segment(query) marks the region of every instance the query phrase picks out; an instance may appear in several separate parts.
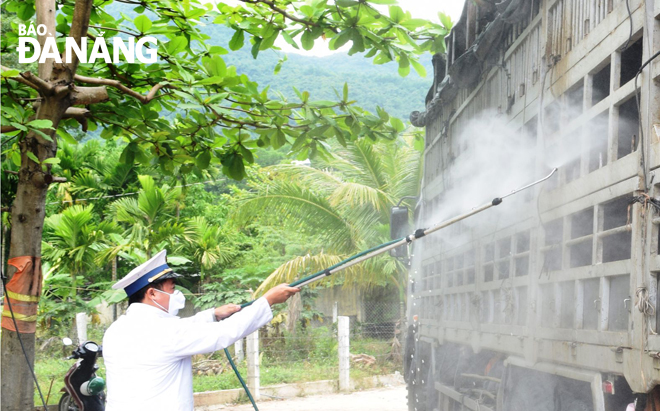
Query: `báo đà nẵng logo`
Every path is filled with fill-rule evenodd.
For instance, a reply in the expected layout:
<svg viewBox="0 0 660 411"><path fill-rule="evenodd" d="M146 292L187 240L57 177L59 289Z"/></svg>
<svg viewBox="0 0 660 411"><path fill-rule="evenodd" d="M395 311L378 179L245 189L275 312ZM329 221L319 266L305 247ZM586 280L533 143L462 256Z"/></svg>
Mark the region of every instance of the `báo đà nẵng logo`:
<svg viewBox="0 0 660 411"><path fill-rule="evenodd" d="M77 44L74 38L66 37L64 46L65 50L63 54L65 63L70 63L74 52L81 63L93 63L98 59L102 59L107 63L120 63L120 53L126 63L134 63L136 59L142 63L155 63L157 59L157 42L156 38L148 36L140 38L137 42L133 36L123 39L119 37L112 37L113 52L111 57L105 37L99 36L95 40L88 56L88 37L81 38L81 45ZM17 48L19 55L19 63L24 64L36 62L42 63L49 59L53 59L58 63L62 63L62 56L58 49L55 37L46 37L42 47L36 38L26 36L38 36L53 35L47 32L46 26L42 24L37 26L18 24L19 44ZM153 48L146 47L146 43L153 44Z"/></svg>

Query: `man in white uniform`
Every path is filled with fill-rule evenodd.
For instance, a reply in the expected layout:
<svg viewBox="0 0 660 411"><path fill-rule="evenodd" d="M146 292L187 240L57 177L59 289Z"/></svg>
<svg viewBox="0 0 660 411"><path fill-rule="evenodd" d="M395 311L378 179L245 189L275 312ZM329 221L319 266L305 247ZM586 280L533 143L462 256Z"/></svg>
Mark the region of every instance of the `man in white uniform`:
<svg viewBox="0 0 660 411"><path fill-rule="evenodd" d="M129 306L126 313L109 327L103 339L103 352L107 382L107 400L106 411L193 411L192 370L191 356L221 350L262 327L272 319L271 305L283 302L301 289L282 284L273 288L243 311L239 305L231 304L203 311L192 317L183 319L176 316L178 310L185 305L185 298L179 290L175 290L175 278L180 277L167 266L165 249L149 260L135 269L112 287L116 289L123 288L129 297Z"/></svg>

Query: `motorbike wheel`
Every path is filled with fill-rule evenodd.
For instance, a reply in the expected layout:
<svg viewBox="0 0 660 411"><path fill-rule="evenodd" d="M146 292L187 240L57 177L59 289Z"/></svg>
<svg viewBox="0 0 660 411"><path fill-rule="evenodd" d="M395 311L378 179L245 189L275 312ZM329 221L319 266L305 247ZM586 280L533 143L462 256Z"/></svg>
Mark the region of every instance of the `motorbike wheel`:
<svg viewBox="0 0 660 411"><path fill-rule="evenodd" d="M64 393L60 399L58 406L58 411L80 411L78 407L75 402L68 393Z"/></svg>

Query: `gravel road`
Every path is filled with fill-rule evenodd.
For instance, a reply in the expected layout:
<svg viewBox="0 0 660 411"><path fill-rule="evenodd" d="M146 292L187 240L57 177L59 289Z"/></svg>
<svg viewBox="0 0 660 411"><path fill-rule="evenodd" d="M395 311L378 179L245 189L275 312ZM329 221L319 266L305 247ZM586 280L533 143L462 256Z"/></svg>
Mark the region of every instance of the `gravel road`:
<svg viewBox="0 0 660 411"><path fill-rule="evenodd" d="M372 411L407 411L405 385L398 386L362 391L358 391L346 394L332 394L304 397L300 397L284 400L262 400L257 403L260 411L342 411L349 410ZM233 411L253 411L251 404L242 404L244 405L224 406L213 407L214 410Z"/></svg>

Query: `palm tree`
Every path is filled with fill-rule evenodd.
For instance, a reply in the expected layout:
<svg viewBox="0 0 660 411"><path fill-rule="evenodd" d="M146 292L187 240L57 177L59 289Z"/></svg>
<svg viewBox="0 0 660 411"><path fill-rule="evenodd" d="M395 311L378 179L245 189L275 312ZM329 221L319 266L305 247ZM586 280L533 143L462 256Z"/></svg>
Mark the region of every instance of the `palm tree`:
<svg viewBox="0 0 660 411"><path fill-rule="evenodd" d="M197 216L186 222L187 227L186 234L186 238L189 242L186 246L186 255L191 255L194 261L198 263L200 267L200 290L204 282L206 272L216 266L230 262L234 254L234 250L223 240L227 238L227 235L219 225L210 224L203 216Z"/></svg>
<svg viewBox="0 0 660 411"><path fill-rule="evenodd" d="M413 148L410 139L400 139L395 141L374 143L364 140L349 143L335 150L332 158L315 161L313 167L301 165L282 165L265 168L252 182L256 190L242 198L235 217L238 222L247 222L259 218L301 230L318 239L325 245L322 249L310 249L308 255L298 257L286 262L276 269L258 289L257 295L279 282L291 282L297 277L320 270L338 262L355 253L388 240L389 230L389 209L403 197L417 195L421 176L420 152ZM405 285L402 280L405 269L401 263L386 254L353 267L335 279L365 288L388 283L396 285L403 296Z"/></svg>
<svg viewBox="0 0 660 411"><path fill-rule="evenodd" d="M112 234L120 231L119 227L112 221L94 222L93 205L74 205L57 214L51 216L45 219L44 241L42 248L42 254L44 259L52 263L54 270L68 272L71 276L71 296L75 296L77 292L77 276L84 276L87 271L96 268L94 258L96 254L96 246L104 241Z"/></svg>
<svg viewBox="0 0 660 411"><path fill-rule="evenodd" d="M58 184L56 196L63 204L62 209L78 199L92 197L97 204L97 210L102 210L109 200L102 198L114 195L120 195L128 191L135 191L134 186L137 181L136 168L135 164L128 164L120 161L120 148L114 147L108 143L104 146L97 140L90 140L83 144L72 145L63 140L59 147L57 155L59 162L56 166L56 173L66 178L67 182Z"/></svg>
<svg viewBox="0 0 660 411"><path fill-rule="evenodd" d="M122 198L108 205L109 212L114 215L119 222L125 223L128 227L123 236L129 240L133 247L144 252L147 259L151 257L152 253L168 246L179 246L178 242L185 237L185 226L178 218L178 210L180 206L182 192L179 187L170 187L166 184L158 188L152 176L142 175L137 177L142 188L138 193L137 198L131 197Z"/></svg>

